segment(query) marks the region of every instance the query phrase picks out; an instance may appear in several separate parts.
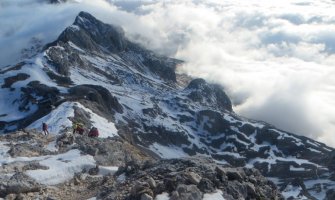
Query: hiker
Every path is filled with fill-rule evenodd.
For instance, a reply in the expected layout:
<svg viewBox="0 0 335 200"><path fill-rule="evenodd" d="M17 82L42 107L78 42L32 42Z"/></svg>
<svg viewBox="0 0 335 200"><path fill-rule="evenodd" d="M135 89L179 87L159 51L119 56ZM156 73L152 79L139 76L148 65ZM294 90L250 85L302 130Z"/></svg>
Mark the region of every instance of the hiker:
<svg viewBox="0 0 335 200"><path fill-rule="evenodd" d="M77 123L75 123L77 122L73 123L72 130L73 128L73 134L75 134L77 130Z"/></svg>
<svg viewBox="0 0 335 200"><path fill-rule="evenodd" d="M78 134L83 135L84 133L84 129L82 125L79 125L77 128L77 130Z"/></svg>
<svg viewBox="0 0 335 200"><path fill-rule="evenodd" d="M85 134L84 133L84 131L83 124L81 123L74 123L72 129L73 127L73 134L77 133L81 135Z"/></svg>
<svg viewBox="0 0 335 200"><path fill-rule="evenodd" d="M42 125L42 129L45 135L49 134L48 129L48 125L47 124L43 122Z"/></svg>
<svg viewBox="0 0 335 200"><path fill-rule="evenodd" d="M99 135L98 129L96 127L92 127L89 132L88 135L90 137L98 137Z"/></svg>

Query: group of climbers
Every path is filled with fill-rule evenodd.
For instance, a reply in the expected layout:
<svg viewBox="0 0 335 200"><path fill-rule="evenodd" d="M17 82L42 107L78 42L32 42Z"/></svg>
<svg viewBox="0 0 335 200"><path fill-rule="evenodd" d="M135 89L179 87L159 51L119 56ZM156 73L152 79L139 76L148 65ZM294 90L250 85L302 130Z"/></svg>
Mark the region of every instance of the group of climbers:
<svg viewBox="0 0 335 200"><path fill-rule="evenodd" d="M73 134L79 133L77 134L83 135L85 130L84 127L85 126L81 123L74 122L72 127L73 129ZM97 137L99 136L99 132L97 128L95 127L93 127L89 130L88 137ZM48 127L48 126L44 121L42 124L42 128L43 132L45 135L49 134Z"/></svg>
<svg viewBox="0 0 335 200"><path fill-rule="evenodd" d="M84 129L83 126L85 126L81 123L75 123L77 122L73 123L72 130L73 128L73 134L77 133L81 135L85 134L84 133Z"/></svg>
<svg viewBox="0 0 335 200"><path fill-rule="evenodd" d="M77 122L73 123L73 134L77 133L81 135L85 134L84 133L84 127L83 129L84 125L81 123L75 123ZM99 132L97 128L96 127L92 127L89 131L88 136L91 137L97 137L99 136Z"/></svg>

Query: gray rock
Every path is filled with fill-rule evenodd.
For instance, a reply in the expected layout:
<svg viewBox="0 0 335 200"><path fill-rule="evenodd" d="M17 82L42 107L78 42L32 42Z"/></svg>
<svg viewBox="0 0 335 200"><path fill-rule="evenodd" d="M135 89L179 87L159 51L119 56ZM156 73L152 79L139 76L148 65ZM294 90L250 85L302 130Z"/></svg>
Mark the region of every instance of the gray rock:
<svg viewBox="0 0 335 200"><path fill-rule="evenodd" d="M150 188L149 184L145 182L136 181L134 185L131 190L131 193L132 197L137 198L142 196L142 194L147 194L149 196L153 196L153 193L151 189Z"/></svg>
<svg viewBox="0 0 335 200"><path fill-rule="evenodd" d="M34 180L25 174L20 172L13 175L6 184L5 189L4 191L0 191L0 194L8 194L15 193L15 194L31 192L36 192L40 191L42 186Z"/></svg>
<svg viewBox="0 0 335 200"><path fill-rule="evenodd" d="M70 132L66 132L58 136L56 140L56 144L57 144L59 148L65 148L65 150L68 146L73 144L74 142L74 135Z"/></svg>
<svg viewBox="0 0 335 200"><path fill-rule="evenodd" d="M200 190L204 193L211 193L215 191L215 187L214 184L210 180L206 178L202 178L200 182L197 184L199 185L197 185Z"/></svg>
<svg viewBox="0 0 335 200"><path fill-rule="evenodd" d="M4 79L4 84L0 87L5 88L11 88L12 84L14 84L16 82L25 80L29 78L31 76L29 75L24 73L20 73L16 75L17 76L8 77Z"/></svg>
<svg viewBox="0 0 335 200"><path fill-rule="evenodd" d="M18 144L11 146L11 149L7 152L13 157L34 157L43 155L47 155L52 154L49 150L44 149L42 146L42 144L38 144L32 145L28 143L21 143L23 144Z"/></svg>
<svg viewBox="0 0 335 200"><path fill-rule="evenodd" d="M17 196L16 194L9 194L4 198L7 200L16 200Z"/></svg>
<svg viewBox="0 0 335 200"><path fill-rule="evenodd" d="M247 196L251 198L255 198L257 197L257 193L254 185L255 184L249 183L246 184L247 190Z"/></svg>
<svg viewBox="0 0 335 200"><path fill-rule="evenodd" d="M226 175L228 178L228 180L232 180L230 181L236 180L240 182L244 181L243 180L243 178L241 174L237 170L233 169L230 170L232 171L228 171L227 170Z"/></svg>
<svg viewBox="0 0 335 200"><path fill-rule="evenodd" d="M153 200L152 196L148 195L150 194L144 193L141 195L141 200Z"/></svg>
<svg viewBox="0 0 335 200"><path fill-rule="evenodd" d="M101 112L105 112L110 114L114 114L115 112L122 113L123 111L122 105L118 102L117 98L111 95L111 93L105 88L101 86L97 85L77 85L79 86L72 87L69 91L70 95L74 96L75 98L84 99L97 103L97 104L101 106L97 108L97 109L101 108L100 109Z"/></svg>
<svg viewBox="0 0 335 200"><path fill-rule="evenodd" d="M144 164L135 167L139 170L129 171L123 184L117 181L103 186L109 188L109 192L102 190L101 198L108 199L114 199L117 195L115 191L125 191L117 196L125 196L129 199L136 199L140 198L142 194L146 193L153 197L153 194L160 194L165 192L171 194L171 200L186 199L202 199L202 194L214 192L218 189L222 190L223 196L229 199L246 199L250 196L255 197L252 199L282 199L281 194L275 186L261 175L257 170L238 168L225 167L219 166L209 158L195 157L191 158L177 159L160 160L155 163L150 164L150 167ZM197 185L193 184L189 181L189 177L185 175L192 172L202 178ZM153 188L149 183L149 177L153 177L158 186ZM223 174L234 174L231 179L219 177L219 173ZM115 173L120 174L125 173L126 167ZM249 176L257 181L254 183L249 182Z"/></svg>
<svg viewBox="0 0 335 200"><path fill-rule="evenodd" d="M327 191L326 195L325 200L331 200L335 199L335 190L333 189L331 189Z"/></svg>
<svg viewBox="0 0 335 200"><path fill-rule="evenodd" d="M93 175L98 175L99 171L99 165L95 165L97 166L88 170L88 174Z"/></svg>
<svg viewBox="0 0 335 200"><path fill-rule="evenodd" d="M225 110L232 111L232 105L230 100L226 94L221 86L214 84L210 84L208 83L203 79L198 78L191 81L185 90L190 92L187 96L193 101L201 103L205 102L208 103L215 105L220 109L223 111Z"/></svg>
<svg viewBox="0 0 335 200"><path fill-rule="evenodd" d="M196 185L199 184L200 180L201 180L201 176L196 173L192 172L188 172L185 174L187 181L188 181L192 184Z"/></svg>
<svg viewBox="0 0 335 200"><path fill-rule="evenodd" d="M147 181L147 182L151 188L156 188L157 185L155 180L151 177L149 177Z"/></svg>
<svg viewBox="0 0 335 200"><path fill-rule="evenodd" d="M194 185L186 185L180 184L176 189L171 195L170 200L202 200L202 197L203 195L198 188Z"/></svg>

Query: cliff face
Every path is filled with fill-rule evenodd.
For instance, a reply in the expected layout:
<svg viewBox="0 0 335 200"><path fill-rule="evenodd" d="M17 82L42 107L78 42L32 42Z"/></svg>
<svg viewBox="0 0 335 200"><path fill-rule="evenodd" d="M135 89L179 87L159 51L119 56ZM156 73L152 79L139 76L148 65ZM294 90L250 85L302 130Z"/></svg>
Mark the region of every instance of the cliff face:
<svg viewBox="0 0 335 200"><path fill-rule="evenodd" d="M173 158L201 155L212 158L217 162L233 167L257 168L264 176L271 178L287 198L291 196L295 198L301 197L323 199L332 194L335 184L333 180L332 148L308 138L285 132L265 123L244 118L233 112L231 102L221 86L209 83L201 79L193 79L175 73L175 69L182 61L157 55L130 41L125 36L122 28L103 23L87 13L81 12L76 18L74 23L63 31L57 40L47 45L40 54L16 65L1 69L0 91L3 96L0 100L0 130L5 133L24 128L40 128L42 122L49 124L50 131L55 134L66 133L75 121L83 122L86 130L94 125L99 128L102 138L112 137L121 138L154 157Z"/></svg>

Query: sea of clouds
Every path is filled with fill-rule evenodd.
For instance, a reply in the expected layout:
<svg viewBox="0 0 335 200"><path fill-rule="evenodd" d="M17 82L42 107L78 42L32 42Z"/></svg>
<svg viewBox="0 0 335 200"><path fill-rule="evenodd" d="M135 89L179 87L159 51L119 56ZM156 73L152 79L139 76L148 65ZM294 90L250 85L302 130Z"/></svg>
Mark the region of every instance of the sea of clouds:
<svg viewBox="0 0 335 200"><path fill-rule="evenodd" d="M313 1L309 0L283 0L279 2L273 2L266 0L220 0L142 1L84 0L55 5L48 4L42 0L1 0L0 5L0 67L19 61L21 49L29 47L31 38L38 37L44 44L55 40L65 27L70 25L80 10L89 12L105 22L122 26L125 30L128 38L141 44L154 51L186 61L178 70L195 77L201 77L213 82L222 84L235 105L234 110L243 116L268 122L282 129L310 137L335 147L335 13L333 9L335 2L330 0Z"/></svg>

